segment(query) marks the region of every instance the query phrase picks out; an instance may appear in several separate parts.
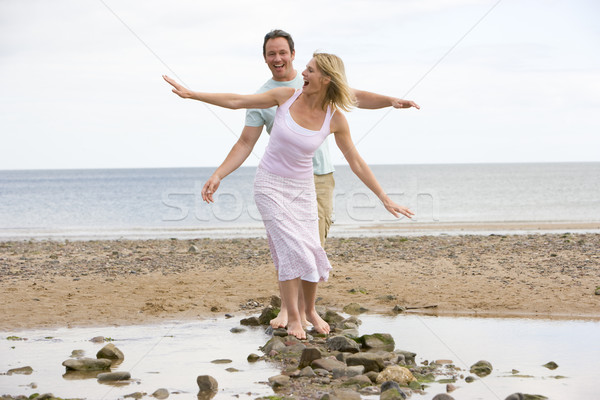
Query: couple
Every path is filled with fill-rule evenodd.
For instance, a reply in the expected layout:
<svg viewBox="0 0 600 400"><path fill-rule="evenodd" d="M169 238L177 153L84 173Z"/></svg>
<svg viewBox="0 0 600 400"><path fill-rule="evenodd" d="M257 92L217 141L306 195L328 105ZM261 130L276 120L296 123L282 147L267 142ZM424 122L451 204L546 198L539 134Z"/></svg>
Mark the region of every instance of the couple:
<svg viewBox="0 0 600 400"><path fill-rule="evenodd" d="M265 84L275 88L253 95L216 94L190 91L166 76L165 80L174 87L173 92L183 98L190 98L228 108L268 109L278 105L271 127L268 119L255 110L249 112L243 134L223 163L206 183L202 191L203 201L213 202L213 195L223 178L238 168L249 155L261 132L263 123L272 128L269 143L258 168L255 183L255 200L265 224L272 258L278 271L283 310L271 325L288 327L288 333L302 339L306 337L303 327L303 321L309 321L319 333L329 333L329 325L319 317L315 309L317 282L327 280L331 267L322 246L331 212L325 207L319 207L315 187L318 177L313 176L313 156L315 151L328 152L318 149L330 133L334 133L336 142L356 175L380 198L387 210L397 217L401 214L410 217L411 211L394 203L384 192L370 170L353 145L345 116L336 110L347 111L356 104L364 108L378 108L389 106L398 108L419 107L412 102L354 90L347 85L342 59L330 54L315 53L302 74L302 83L299 89L298 75L292 64L294 56L293 42L287 33L277 30L266 35L263 46L263 56L274 77ZM317 208L324 208L325 214L317 216ZM326 196L332 197L333 184L331 189ZM259 118L251 118L254 112Z"/></svg>

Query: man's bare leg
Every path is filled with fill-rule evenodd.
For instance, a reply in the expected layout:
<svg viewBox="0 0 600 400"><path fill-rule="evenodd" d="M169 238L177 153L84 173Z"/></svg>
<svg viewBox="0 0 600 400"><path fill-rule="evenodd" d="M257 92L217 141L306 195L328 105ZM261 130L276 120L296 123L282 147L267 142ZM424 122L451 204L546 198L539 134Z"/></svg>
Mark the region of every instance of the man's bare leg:
<svg viewBox="0 0 600 400"><path fill-rule="evenodd" d="M330 332L330 328L327 322L322 319L318 314L315 308L316 295L317 287L318 283L315 282L301 281L302 285L302 290L304 294L305 304L305 309L307 320L313 324L315 330L319 333L327 334Z"/></svg>
<svg viewBox="0 0 600 400"><path fill-rule="evenodd" d="M287 310L288 318L287 331L289 335L293 335L299 339L306 339L306 334L302 326L300 315L298 308L298 292L300 288L300 278L295 278L295 279L284 281L279 281L280 285L282 297L282 305L285 304Z"/></svg>

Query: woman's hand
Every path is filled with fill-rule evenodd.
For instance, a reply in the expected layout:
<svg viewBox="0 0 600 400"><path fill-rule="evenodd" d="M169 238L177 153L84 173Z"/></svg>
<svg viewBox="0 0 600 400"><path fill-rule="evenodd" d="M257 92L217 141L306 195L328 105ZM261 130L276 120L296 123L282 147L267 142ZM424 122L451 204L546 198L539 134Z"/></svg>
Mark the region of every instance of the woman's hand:
<svg viewBox="0 0 600 400"><path fill-rule="evenodd" d="M397 108L395 109L402 108L409 108L413 107L420 110L420 106L413 101L395 98L393 99L392 100L392 107Z"/></svg>
<svg viewBox="0 0 600 400"><path fill-rule="evenodd" d="M386 195L386 197L383 201L383 203L386 209L397 218L399 217L399 213L411 219L414 214L411 210L406 207L398 205L388 197Z"/></svg>
<svg viewBox="0 0 600 400"><path fill-rule="evenodd" d="M217 176L214 173L208 180L205 184L202 189L201 194L203 201L210 203L214 203L213 195L219 187L221 179Z"/></svg>
<svg viewBox="0 0 600 400"><path fill-rule="evenodd" d="M172 86L173 86L173 92L182 98L191 98L192 96L192 91L177 83L176 81L169 77L165 75L163 75L163 79Z"/></svg>

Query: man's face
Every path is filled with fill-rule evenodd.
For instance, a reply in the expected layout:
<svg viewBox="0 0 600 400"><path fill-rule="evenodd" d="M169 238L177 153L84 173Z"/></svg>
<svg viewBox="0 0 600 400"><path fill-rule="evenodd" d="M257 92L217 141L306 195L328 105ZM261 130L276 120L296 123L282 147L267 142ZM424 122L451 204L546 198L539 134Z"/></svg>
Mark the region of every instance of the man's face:
<svg viewBox="0 0 600 400"><path fill-rule="evenodd" d="M293 62L295 56L295 52L290 52L288 41L284 38L280 37L276 37L268 40L265 46L265 60L272 74L274 80L279 81L291 81L294 77L294 70L292 62Z"/></svg>

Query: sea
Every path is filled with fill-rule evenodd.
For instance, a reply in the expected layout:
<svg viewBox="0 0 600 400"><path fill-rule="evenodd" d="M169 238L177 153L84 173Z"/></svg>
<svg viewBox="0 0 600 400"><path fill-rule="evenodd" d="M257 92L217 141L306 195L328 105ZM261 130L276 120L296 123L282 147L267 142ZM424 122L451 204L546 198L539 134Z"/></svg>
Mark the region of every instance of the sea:
<svg viewBox="0 0 600 400"><path fill-rule="evenodd" d="M256 167L242 167L223 180L212 204L203 203L200 193L203 185L216 168L121 169L55 170L0 170L0 240L61 240L265 237L262 221L254 203L252 189ZM415 214L414 218L395 218L384 209L381 203L352 172L348 166L337 166L335 174L334 217L331 236L415 235L422 234L484 234L510 232L522 233L547 227L546 231L573 231L600 232L600 162L574 163L376 165L370 166L384 190L398 203L410 207Z"/></svg>

